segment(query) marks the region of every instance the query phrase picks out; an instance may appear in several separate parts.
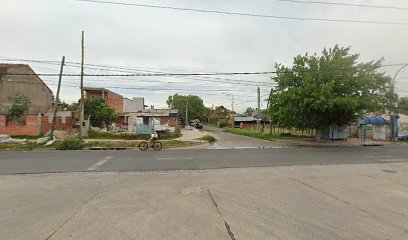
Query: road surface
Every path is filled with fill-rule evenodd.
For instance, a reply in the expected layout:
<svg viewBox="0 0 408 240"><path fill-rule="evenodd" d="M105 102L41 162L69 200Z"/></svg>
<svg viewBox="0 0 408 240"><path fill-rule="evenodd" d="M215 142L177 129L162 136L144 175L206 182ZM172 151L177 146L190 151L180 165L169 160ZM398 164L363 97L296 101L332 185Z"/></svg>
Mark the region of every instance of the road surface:
<svg viewBox="0 0 408 240"><path fill-rule="evenodd" d="M350 148L279 148L257 149L219 149L165 150L157 152L151 151L142 152L137 150L113 151L60 151L16 152L0 152L0 174L46 173L59 172L114 171L122 172L135 171L145 171L196 170L230 168L266 167L301 165L353 164L366 163L408 162L408 148L404 145L399 146L366 147Z"/></svg>

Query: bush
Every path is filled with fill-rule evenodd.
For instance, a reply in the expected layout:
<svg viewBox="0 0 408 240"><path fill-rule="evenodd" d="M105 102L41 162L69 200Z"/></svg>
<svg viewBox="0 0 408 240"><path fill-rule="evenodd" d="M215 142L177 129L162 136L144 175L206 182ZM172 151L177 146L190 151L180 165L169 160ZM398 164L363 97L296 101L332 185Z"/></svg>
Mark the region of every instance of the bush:
<svg viewBox="0 0 408 240"><path fill-rule="evenodd" d="M224 128L227 127L228 123L226 120L220 120L218 124L218 125L220 128Z"/></svg>
<svg viewBox="0 0 408 240"><path fill-rule="evenodd" d="M210 143L213 143L217 141L218 140L214 137L209 135L207 135L200 138L198 138L198 140L202 140L207 141Z"/></svg>
<svg viewBox="0 0 408 240"><path fill-rule="evenodd" d="M69 139L66 139L61 142L56 148L58 150L79 150L83 149L85 145L83 141L79 139L73 138Z"/></svg>

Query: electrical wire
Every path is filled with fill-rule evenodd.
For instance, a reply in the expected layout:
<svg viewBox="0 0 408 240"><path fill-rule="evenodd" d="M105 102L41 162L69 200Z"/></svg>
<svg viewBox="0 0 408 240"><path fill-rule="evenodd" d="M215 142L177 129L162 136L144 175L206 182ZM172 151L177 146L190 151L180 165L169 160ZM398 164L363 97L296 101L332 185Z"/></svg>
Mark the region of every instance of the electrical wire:
<svg viewBox="0 0 408 240"><path fill-rule="evenodd" d="M284 19L288 20L309 21L337 22L346 23L374 24L389 25L408 25L408 22L395 22L379 21L363 20L341 19L316 18L296 17L273 15L255 14L251 13L235 12L231 12L215 10L210 10L193 8L175 7L159 5L153 5L143 4L124 2L119 2L96 0L74 0L74 1L91 3L96 4L103 4L118 5L140 7L148 8L165 9L170 10L185 11L207 13L241 16L263 18Z"/></svg>
<svg viewBox="0 0 408 240"><path fill-rule="evenodd" d="M390 6L379 5L363 4L344 3L340 2L334 2L314 1L310 1L292 0L278 0L276 1L295 3L308 4L312 4L331 5L343 6L354 7L373 8L382 9L401 10L408 10L408 8L404 7Z"/></svg>

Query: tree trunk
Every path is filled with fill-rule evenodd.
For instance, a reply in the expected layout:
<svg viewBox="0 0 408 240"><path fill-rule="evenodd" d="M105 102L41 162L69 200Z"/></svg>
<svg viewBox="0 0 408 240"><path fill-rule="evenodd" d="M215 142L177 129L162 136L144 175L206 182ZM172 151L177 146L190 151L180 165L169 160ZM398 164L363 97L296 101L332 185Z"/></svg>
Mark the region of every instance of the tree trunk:
<svg viewBox="0 0 408 240"><path fill-rule="evenodd" d="M316 128L315 138L317 142L320 142L321 140L321 136L322 130L321 132L321 127L317 127L319 128Z"/></svg>

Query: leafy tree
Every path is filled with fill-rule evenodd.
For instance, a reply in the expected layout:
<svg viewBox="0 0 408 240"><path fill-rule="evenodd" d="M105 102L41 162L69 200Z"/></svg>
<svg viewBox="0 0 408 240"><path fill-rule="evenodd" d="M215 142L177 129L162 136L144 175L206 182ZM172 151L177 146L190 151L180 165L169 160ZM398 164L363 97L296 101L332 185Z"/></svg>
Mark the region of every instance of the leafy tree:
<svg viewBox="0 0 408 240"><path fill-rule="evenodd" d="M78 111L80 107L80 100L77 101L79 102L75 102L67 105L66 108L68 111Z"/></svg>
<svg viewBox="0 0 408 240"><path fill-rule="evenodd" d="M243 114L245 116L253 116L254 112L255 114L255 109L251 107L248 107Z"/></svg>
<svg viewBox="0 0 408 240"><path fill-rule="evenodd" d="M68 109L69 105L69 104L64 101L61 103L61 109L63 110Z"/></svg>
<svg viewBox="0 0 408 240"><path fill-rule="evenodd" d="M21 121L24 119L24 114L28 111L31 104L31 102L29 98L25 96L18 93L14 96L9 99L13 101L11 108L9 109L8 120L10 121L14 119Z"/></svg>
<svg viewBox="0 0 408 240"><path fill-rule="evenodd" d="M202 119L207 111L205 105L204 107L203 101L200 97L193 95L188 95L188 96L176 94L172 96L169 96L167 101L166 102L169 108L178 109L179 113L183 120L185 119L186 113L186 109L187 99L188 101L188 118L189 120L196 119Z"/></svg>
<svg viewBox="0 0 408 240"><path fill-rule="evenodd" d="M408 97L403 97L399 98L399 108L403 110L408 111Z"/></svg>
<svg viewBox="0 0 408 240"><path fill-rule="evenodd" d="M356 120L359 115L366 111L372 111L384 108L387 103L388 88L391 79L382 72L377 71L381 66L381 60L364 63L356 63L360 55L349 53L350 49L337 46L331 49L324 49L321 56L304 54L304 56L299 55L294 58L292 67L287 67L280 64L276 64L277 74L273 79L278 85L271 96L269 113L273 121L285 127L295 127L300 129L311 128L316 129L316 139L320 141L321 130L331 125L341 126Z"/></svg>
<svg viewBox="0 0 408 240"><path fill-rule="evenodd" d="M85 117L87 118L90 116L91 125L95 127L102 127L105 125L107 126L114 122L119 117L116 113L114 108L108 105L103 99L99 98L95 98L93 99L86 99L84 102L84 109Z"/></svg>

